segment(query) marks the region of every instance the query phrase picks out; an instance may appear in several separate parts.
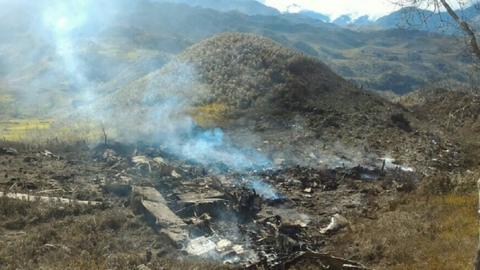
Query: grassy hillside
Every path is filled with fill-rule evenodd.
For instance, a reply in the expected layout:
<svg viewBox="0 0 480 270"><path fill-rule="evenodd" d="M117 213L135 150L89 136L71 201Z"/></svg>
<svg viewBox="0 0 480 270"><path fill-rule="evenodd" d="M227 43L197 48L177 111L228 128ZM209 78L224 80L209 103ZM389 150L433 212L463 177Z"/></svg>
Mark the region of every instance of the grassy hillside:
<svg viewBox="0 0 480 270"><path fill-rule="evenodd" d="M473 169L480 169L480 145L478 141L478 134L480 131L480 99L479 95L460 90L456 91L451 91L444 89L424 89L412 93L400 99L400 102L414 112L424 122L439 130L447 136L449 136L461 144L468 158L468 162ZM477 179L470 179L470 181L464 182L466 189L473 189Z"/></svg>

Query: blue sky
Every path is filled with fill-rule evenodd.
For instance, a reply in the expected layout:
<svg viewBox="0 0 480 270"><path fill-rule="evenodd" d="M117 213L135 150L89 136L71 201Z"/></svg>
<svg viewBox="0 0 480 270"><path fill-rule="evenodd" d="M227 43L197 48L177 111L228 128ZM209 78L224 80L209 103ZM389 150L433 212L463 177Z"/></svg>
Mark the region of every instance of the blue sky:
<svg viewBox="0 0 480 270"><path fill-rule="evenodd" d="M313 10L330 16L335 18L341 15L348 14L355 16L368 15L374 18L377 18L392 12L399 8L398 6L392 3L392 0L260 0L267 5L276 8L281 11L285 11L290 8L291 12L296 10L301 9ZM452 0L451 3L454 4L458 0ZM463 0L467 2L472 0ZM296 7L292 8L295 4Z"/></svg>

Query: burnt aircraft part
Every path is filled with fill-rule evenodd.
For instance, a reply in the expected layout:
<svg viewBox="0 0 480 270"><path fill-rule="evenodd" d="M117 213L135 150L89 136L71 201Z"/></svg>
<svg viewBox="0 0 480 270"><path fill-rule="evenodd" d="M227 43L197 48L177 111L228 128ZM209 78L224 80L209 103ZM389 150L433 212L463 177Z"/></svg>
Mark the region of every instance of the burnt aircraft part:
<svg viewBox="0 0 480 270"><path fill-rule="evenodd" d="M244 188L238 192L234 194L237 204L236 209L242 221L247 222L254 218L259 211L261 210L262 206L262 200L260 196L253 190L248 189Z"/></svg>
<svg viewBox="0 0 480 270"><path fill-rule="evenodd" d="M323 168L287 167L276 170L247 171L243 173L214 169L166 155L152 147L138 148L125 156L105 148L101 158L112 171L122 170L102 185L109 187L110 194L121 197L125 194L116 190L115 183L135 185L131 191L133 199L130 205L138 213L142 213L153 228L165 236L179 248L192 254L246 269L286 269L297 264L303 260L310 260L321 269L365 269L360 265L324 254L317 253L313 255L312 250L321 251L326 239L335 234L321 234L320 230L328 219L338 212L328 212L329 207L350 218L349 212L363 213L368 198L367 194L374 194L381 182L404 173L366 167L327 169ZM362 174L374 175L375 181L362 181ZM316 205L312 202L326 196L332 196L325 199ZM199 243L208 243L208 249L200 248ZM138 170L138 164L145 165L146 170ZM325 202L330 204L322 207Z"/></svg>

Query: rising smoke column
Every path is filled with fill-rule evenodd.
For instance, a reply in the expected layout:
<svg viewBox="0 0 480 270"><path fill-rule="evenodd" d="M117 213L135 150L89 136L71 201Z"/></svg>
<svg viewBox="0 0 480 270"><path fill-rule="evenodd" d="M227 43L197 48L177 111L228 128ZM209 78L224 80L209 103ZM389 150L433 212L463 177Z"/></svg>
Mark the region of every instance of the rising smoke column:
<svg viewBox="0 0 480 270"><path fill-rule="evenodd" d="M75 0L71 1L55 1L50 4L45 6L42 15L43 23L47 30L50 38L56 50L57 55L61 60L61 64L68 77L75 86L83 91L88 98L93 95L90 84L84 74L82 64L78 56L78 49L76 46L77 39L75 35L77 31L85 25L89 18L89 11L92 7L92 2L88 0Z"/></svg>
<svg viewBox="0 0 480 270"><path fill-rule="evenodd" d="M132 143L141 140L162 145L171 153L183 159L199 163L210 168L223 168L228 171L244 174L251 170L265 168L271 166L271 161L255 149L234 145L221 128L204 129L200 127L190 115L197 105L208 99L209 89L205 89L197 78L197 73L194 67L184 63L175 73L161 72L148 78L148 86L137 96L142 101L131 107L115 106L115 102L104 98L99 91L98 82L91 81L88 76L90 67L82 57L87 43L95 43L97 34L103 31L108 31L111 22L123 19L116 17L115 10L124 10L128 1L60 0L40 0L31 4L39 18L34 30L53 50L56 69L61 71L63 76L50 76L48 80L58 80L59 84L66 78L71 89L85 101L87 105L61 112L51 112L56 116L61 117L73 115L78 118L86 118L105 123L119 135L119 139ZM273 197L274 191L259 179L252 179L250 187L257 189L267 196ZM104 44L108 46L117 44Z"/></svg>

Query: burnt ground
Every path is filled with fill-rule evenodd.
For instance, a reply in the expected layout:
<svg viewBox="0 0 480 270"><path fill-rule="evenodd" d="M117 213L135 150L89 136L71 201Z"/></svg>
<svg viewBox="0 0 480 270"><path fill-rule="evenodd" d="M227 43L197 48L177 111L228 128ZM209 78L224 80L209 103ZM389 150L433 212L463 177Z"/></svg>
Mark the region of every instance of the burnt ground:
<svg viewBox="0 0 480 270"><path fill-rule="evenodd" d="M70 145L58 144L35 146L3 143L0 158L1 169L0 184L3 195L27 194L30 201L1 197L0 202L0 265L2 269L157 269L197 269L203 264L213 269L228 267L259 269L324 269L343 269L342 265L356 263L339 258L352 259L367 266L380 266L387 247L369 247L368 251L361 249L352 228L385 219L385 213L389 213L415 192L419 179L416 174L396 168L366 167L323 169L292 167L247 172L243 175L225 170L221 165L208 169L199 165L179 160L156 148L142 145L133 146L117 144L90 148L83 144ZM35 196L62 198L71 200L63 203L57 199L43 200ZM160 200L152 199L151 193L158 191ZM165 206L166 210L156 215L154 211ZM145 201L153 203L154 212ZM174 213L174 217L166 215L168 211ZM358 264L356 269L364 269Z"/></svg>

